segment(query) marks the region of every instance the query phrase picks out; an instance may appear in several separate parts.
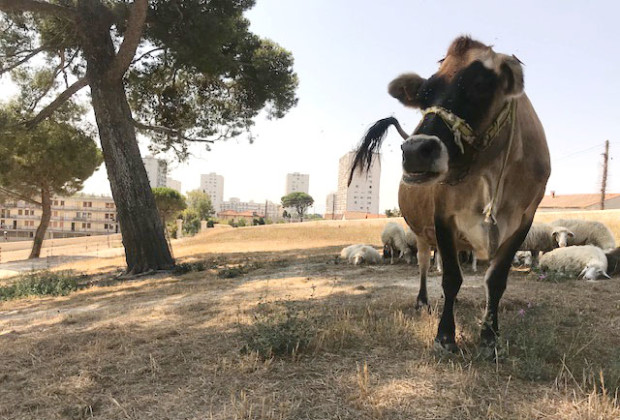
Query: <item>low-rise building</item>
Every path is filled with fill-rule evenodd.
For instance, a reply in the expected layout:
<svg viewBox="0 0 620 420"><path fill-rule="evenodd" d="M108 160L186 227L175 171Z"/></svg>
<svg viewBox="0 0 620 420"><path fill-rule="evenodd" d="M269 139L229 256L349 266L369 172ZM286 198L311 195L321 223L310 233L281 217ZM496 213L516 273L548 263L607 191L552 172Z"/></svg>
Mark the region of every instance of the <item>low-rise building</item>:
<svg viewBox="0 0 620 420"><path fill-rule="evenodd" d="M247 212L261 214L263 217L268 218L274 221L281 219L282 213L282 206L267 200L264 202L255 202L252 200L245 202L236 197L232 197L227 201L223 201L220 207L221 211L217 213L219 218L219 214L228 210L236 212Z"/></svg>
<svg viewBox="0 0 620 420"><path fill-rule="evenodd" d="M52 197L51 216L45 239L111 234L120 232L117 220L116 208L112 197L80 194L69 197L56 196ZM33 238L41 220L42 214L41 206L20 200L11 202L6 202L0 206L0 228L9 240L27 240Z"/></svg>
<svg viewBox="0 0 620 420"><path fill-rule="evenodd" d="M551 194L544 196L538 208L539 211L562 211L573 210L577 211L588 210L601 210L601 194L573 194L559 195L552 191ZM610 193L605 195L605 209L620 209L620 193Z"/></svg>

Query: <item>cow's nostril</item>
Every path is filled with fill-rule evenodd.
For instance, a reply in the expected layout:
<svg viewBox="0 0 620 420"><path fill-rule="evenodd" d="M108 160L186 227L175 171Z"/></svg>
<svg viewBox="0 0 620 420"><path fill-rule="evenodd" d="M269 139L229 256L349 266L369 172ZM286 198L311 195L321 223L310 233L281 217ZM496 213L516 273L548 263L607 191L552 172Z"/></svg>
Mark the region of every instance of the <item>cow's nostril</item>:
<svg viewBox="0 0 620 420"><path fill-rule="evenodd" d="M424 143L420 145L418 151L422 156L426 157L430 157L434 152L436 148L436 143L433 141L425 141Z"/></svg>

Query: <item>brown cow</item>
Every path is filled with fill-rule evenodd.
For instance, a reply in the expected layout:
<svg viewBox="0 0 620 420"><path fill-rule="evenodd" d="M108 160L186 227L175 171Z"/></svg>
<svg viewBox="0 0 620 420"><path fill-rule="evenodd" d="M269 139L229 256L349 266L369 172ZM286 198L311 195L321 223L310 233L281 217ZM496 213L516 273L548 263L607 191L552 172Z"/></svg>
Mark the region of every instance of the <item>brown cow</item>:
<svg viewBox="0 0 620 420"><path fill-rule="evenodd" d="M455 342L454 302L463 280L457 251L471 249L479 259L489 260L489 267L485 275L486 291L486 311L481 334L483 344L494 347L498 332L498 304L505 290L512 259L527 234L550 173L549 155L543 128L528 98L524 93L523 72L520 61L515 57L497 53L490 47L468 37L458 37L451 45L436 74L427 80L415 74L403 74L389 84L388 92L405 105L422 110L423 118L411 136L404 132L394 117L378 121L368 132L362 141L351 170L368 168L390 125L394 125L405 140L403 144L403 173L399 193L399 205L406 221L418 237L418 257L421 275L421 284L416 303L427 305L426 276L429 264L431 247L437 246L441 254L443 267L442 284L445 302L435 343L453 352L458 349Z"/></svg>

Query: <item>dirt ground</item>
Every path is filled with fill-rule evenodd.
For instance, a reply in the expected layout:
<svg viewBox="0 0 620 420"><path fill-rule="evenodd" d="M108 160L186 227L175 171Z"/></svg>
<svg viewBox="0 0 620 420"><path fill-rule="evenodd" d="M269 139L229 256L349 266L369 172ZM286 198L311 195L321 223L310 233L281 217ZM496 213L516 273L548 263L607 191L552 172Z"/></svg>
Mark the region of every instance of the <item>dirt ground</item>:
<svg viewBox="0 0 620 420"><path fill-rule="evenodd" d="M457 305L457 338L462 354L453 355L435 351L432 344L442 303L439 275L433 272L429 281L430 311L414 311L418 269L410 265L350 266L335 258L344 244L374 242L385 221L222 230L175 242L175 255L182 261L202 264L201 270L178 275L164 274L122 282L113 279L123 261L119 257L74 261L59 267L92 273L93 285L66 297L21 299L0 303L0 419L535 419L620 419L617 390L620 385L620 278L598 282L572 281L550 282L533 273L512 271L499 318L502 331L496 362L479 353L478 334L484 303L483 275L465 267L465 279Z"/></svg>

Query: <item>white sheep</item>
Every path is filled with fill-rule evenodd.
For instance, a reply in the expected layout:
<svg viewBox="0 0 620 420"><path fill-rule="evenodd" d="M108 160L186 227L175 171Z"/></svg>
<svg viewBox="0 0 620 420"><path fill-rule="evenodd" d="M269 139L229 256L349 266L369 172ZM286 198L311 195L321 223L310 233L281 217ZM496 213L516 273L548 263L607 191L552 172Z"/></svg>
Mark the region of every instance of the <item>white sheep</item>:
<svg viewBox="0 0 620 420"><path fill-rule="evenodd" d="M532 266L532 255L531 251L517 251L514 257L513 258L513 265L520 267L525 266Z"/></svg>
<svg viewBox="0 0 620 420"><path fill-rule="evenodd" d="M357 244L346 247L342 250L340 255L342 259L346 259L350 263L354 265L359 265L363 263L372 264L379 264L381 261L381 256L378 251L371 246L362 244Z"/></svg>
<svg viewBox="0 0 620 420"><path fill-rule="evenodd" d="M530 228L526 237L519 248L522 251L530 251L532 256L531 265L535 267L538 263L539 252L546 253L558 247L558 238L563 238L573 234L569 230L562 226L555 226L545 223L533 223Z"/></svg>
<svg viewBox="0 0 620 420"><path fill-rule="evenodd" d="M409 262L410 264L412 259L417 253L417 238L415 234L408 225L405 229L405 241L409 249L411 255L410 258Z"/></svg>
<svg viewBox="0 0 620 420"><path fill-rule="evenodd" d="M613 235L609 228L602 223L597 221L574 219L557 219L550 224L553 226L562 226L568 229L573 234L566 237L559 235L557 237L557 241L560 247L575 245L594 245L604 250L609 251L616 248L615 240Z"/></svg>
<svg viewBox="0 0 620 420"><path fill-rule="evenodd" d="M384 256L390 255L390 263L394 264L394 256L398 253L397 258L404 258L409 263L411 263L412 253L407 243L404 229L398 223L390 222L385 225L381 238L383 244Z"/></svg>
<svg viewBox="0 0 620 420"><path fill-rule="evenodd" d="M606 271L608 266L608 259L604 252L598 247L591 245L585 245L581 246L573 246L558 248L543 255L540 259L540 266L543 270L564 272L567 273L579 273L578 278L582 277L587 280L595 280L601 276L610 278Z"/></svg>

